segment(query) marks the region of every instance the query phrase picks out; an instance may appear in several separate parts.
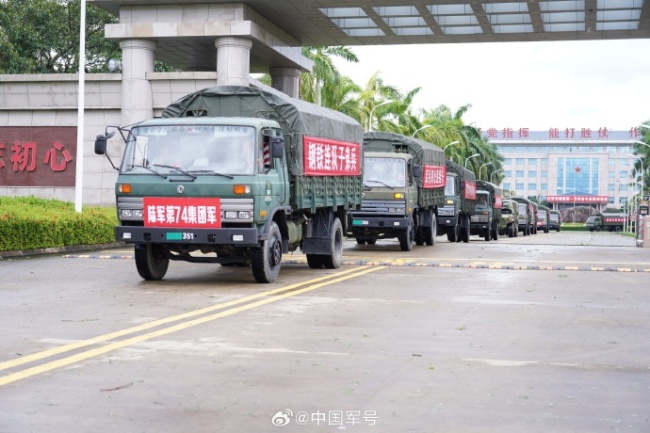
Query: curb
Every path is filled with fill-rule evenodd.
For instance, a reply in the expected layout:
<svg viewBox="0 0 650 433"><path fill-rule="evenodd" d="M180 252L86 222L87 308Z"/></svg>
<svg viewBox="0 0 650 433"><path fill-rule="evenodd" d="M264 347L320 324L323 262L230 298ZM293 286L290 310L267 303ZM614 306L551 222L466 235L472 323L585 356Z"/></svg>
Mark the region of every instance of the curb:
<svg viewBox="0 0 650 433"><path fill-rule="evenodd" d="M0 251L0 260L8 259L27 258L48 255L66 253L75 253L100 250L119 248L123 247L127 244L118 242L108 244L90 245L77 245L58 247L25 250L9 251Z"/></svg>

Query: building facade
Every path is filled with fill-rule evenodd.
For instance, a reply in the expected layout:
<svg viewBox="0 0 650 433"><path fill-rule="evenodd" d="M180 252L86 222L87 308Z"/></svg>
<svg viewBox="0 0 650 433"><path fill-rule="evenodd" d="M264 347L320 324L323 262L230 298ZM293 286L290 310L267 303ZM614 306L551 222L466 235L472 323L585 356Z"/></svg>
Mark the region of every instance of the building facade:
<svg viewBox="0 0 650 433"><path fill-rule="evenodd" d="M623 208L642 188L635 180L637 176L634 166L638 158L633 155L634 143L642 137L637 126L625 131L615 131L604 128L550 128L546 131L531 131L526 128L514 129L508 128L487 130L485 137L496 146L504 158L502 187L520 196L535 197L541 201L546 200L556 209L579 205L590 205L600 210L606 207Z"/></svg>

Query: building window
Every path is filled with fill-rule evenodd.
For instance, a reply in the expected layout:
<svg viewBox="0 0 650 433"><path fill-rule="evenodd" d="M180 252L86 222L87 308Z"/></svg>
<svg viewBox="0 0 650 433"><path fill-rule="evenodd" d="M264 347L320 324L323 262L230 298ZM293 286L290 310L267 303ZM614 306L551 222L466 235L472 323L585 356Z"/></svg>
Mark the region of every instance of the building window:
<svg viewBox="0 0 650 433"><path fill-rule="evenodd" d="M547 166L548 164L548 158L541 158L541 165L543 166Z"/></svg>
<svg viewBox="0 0 650 433"><path fill-rule="evenodd" d="M536 185L538 184L534 183L529 183L528 186L528 190L534 192L537 190L537 186Z"/></svg>
<svg viewBox="0 0 650 433"><path fill-rule="evenodd" d="M622 192L626 192L628 189L628 185L626 184L620 184L619 187L619 191Z"/></svg>
<svg viewBox="0 0 650 433"><path fill-rule="evenodd" d="M524 170L517 170L516 173L516 177L520 178L523 177L524 177Z"/></svg>
<svg viewBox="0 0 650 433"><path fill-rule="evenodd" d="M528 177L537 177L537 171L535 170L529 170L528 173Z"/></svg>
<svg viewBox="0 0 650 433"><path fill-rule="evenodd" d="M512 163L512 159L510 158L505 158L504 161L504 165L511 165Z"/></svg>
<svg viewBox="0 0 650 433"><path fill-rule="evenodd" d="M525 162L524 158L516 158L516 164L517 166L524 165L524 160Z"/></svg>
<svg viewBox="0 0 650 433"><path fill-rule="evenodd" d="M516 191L522 191L523 193L524 188L524 184L522 183L516 183L515 187Z"/></svg>
<svg viewBox="0 0 650 433"><path fill-rule="evenodd" d="M503 189L506 190L510 190L511 186L512 185L508 182L509 183L503 183Z"/></svg>
<svg viewBox="0 0 650 433"><path fill-rule="evenodd" d="M541 177L543 178L547 178L548 176L548 171L546 170L542 170L541 173Z"/></svg>
<svg viewBox="0 0 650 433"><path fill-rule="evenodd" d="M614 192L615 190L615 185L611 183L609 183L608 186L608 192Z"/></svg>
<svg viewBox="0 0 650 433"><path fill-rule="evenodd" d="M512 171L510 170L504 170L504 175L507 179L507 177L511 177L512 173Z"/></svg>
<svg viewBox="0 0 650 433"><path fill-rule="evenodd" d="M535 167L537 164L538 159L536 158L529 158L528 161L529 167Z"/></svg>
<svg viewBox="0 0 650 433"><path fill-rule="evenodd" d="M542 183L541 186L541 191L546 192L547 192L548 188L548 184L544 183Z"/></svg>

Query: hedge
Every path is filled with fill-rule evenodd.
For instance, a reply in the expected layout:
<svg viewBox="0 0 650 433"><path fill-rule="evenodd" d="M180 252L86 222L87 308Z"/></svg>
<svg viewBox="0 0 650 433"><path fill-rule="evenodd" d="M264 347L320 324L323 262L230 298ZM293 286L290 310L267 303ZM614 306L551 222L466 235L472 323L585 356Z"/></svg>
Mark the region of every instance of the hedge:
<svg viewBox="0 0 650 433"><path fill-rule="evenodd" d="M105 244L115 242L114 229L117 224L116 211L114 207L83 207L81 213L76 212L73 203L56 200L51 200L32 197L0 197L0 251L26 250L78 245L88 245Z"/></svg>

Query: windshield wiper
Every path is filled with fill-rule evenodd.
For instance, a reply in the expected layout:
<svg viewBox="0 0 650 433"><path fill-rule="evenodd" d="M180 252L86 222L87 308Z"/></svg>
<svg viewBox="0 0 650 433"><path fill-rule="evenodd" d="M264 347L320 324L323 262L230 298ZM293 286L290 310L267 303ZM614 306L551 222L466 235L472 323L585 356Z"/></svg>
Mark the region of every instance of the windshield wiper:
<svg viewBox="0 0 650 433"><path fill-rule="evenodd" d="M382 181L373 179L372 179L365 181L367 182L372 182L380 184L388 188L393 189L395 188L391 186ZM369 185L367 185L364 181L364 186L366 186L370 188L373 188Z"/></svg>
<svg viewBox="0 0 650 433"><path fill-rule="evenodd" d="M173 166L169 165L159 164L153 164L154 167L159 167L171 169L171 170L175 170L193 179L196 179L196 176L178 167Z"/></svg>
<svg viewBox="0 0 650 433"><path fill-rule="evenodd" d="M223 176L232 179L235 177L231 175L223 173L216 172L213 170L200 169L202 170L191 170L191 173L202 174L212 174L220 176Z"/></svg>
<svg viewBox="0 0 650 433"><path fill-rule="evenodd" d="M147 166L141 165L133 165L129 166L129 171L133 169L134 168L143 168L157 175L166 179L168 177L167 176Z"/></svg>

